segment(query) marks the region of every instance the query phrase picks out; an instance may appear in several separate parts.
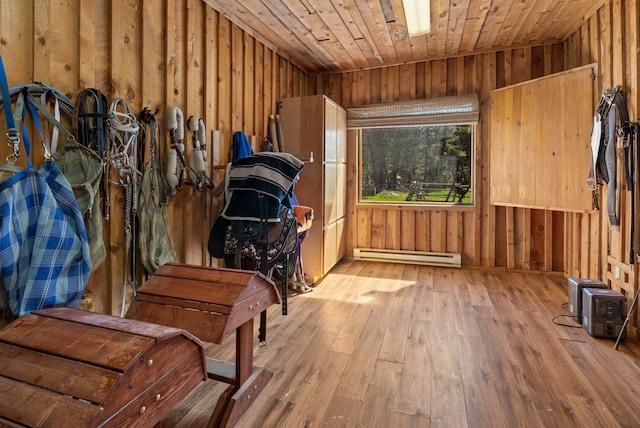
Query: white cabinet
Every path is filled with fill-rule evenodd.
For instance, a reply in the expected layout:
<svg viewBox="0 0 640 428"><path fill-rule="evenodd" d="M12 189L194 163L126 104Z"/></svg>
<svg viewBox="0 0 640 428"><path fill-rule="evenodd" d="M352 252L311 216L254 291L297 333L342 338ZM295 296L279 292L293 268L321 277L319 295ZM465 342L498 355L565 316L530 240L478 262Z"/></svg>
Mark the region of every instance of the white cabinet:
<svg viewBox="0 0 640 428"><path fill-rule="evenodd" d="M283 99L279 102L279 110L286 151L294 155L305 156L312 152L315 161L305 164L294 190L300 204L312 207L314 211L314 221L302 246L303 265L305 273L317 280L322 277L344 256L345 250L346 180L346 111L335 102L323 95L315 95Z"/></svg>

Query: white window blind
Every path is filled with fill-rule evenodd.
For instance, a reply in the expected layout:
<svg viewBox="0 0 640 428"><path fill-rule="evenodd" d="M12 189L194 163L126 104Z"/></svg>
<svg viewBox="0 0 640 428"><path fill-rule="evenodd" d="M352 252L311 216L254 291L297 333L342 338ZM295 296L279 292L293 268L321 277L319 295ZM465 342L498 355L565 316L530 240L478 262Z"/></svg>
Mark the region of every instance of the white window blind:
<svg viewBox="0 0 640 428"><path fill-rule="evenodd" d="M376 104L347 108L347 128L352 129L411 126L430 126L464 124L476 124L479 119L479 102L477 94L431 98L380 104Z"/></svg>

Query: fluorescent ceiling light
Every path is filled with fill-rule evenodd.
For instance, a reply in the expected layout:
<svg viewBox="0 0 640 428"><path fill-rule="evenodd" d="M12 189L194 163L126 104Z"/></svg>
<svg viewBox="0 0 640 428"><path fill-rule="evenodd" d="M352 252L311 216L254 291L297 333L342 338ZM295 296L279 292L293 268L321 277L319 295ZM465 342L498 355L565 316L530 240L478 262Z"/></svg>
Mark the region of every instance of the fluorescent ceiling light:
<svg viewBox="0 0 640 428"><path fill-rule="evenodd" d="M416 36L426 34L430 32L430 0L402 0L407 26L408 32L410 36Z"/></svg>

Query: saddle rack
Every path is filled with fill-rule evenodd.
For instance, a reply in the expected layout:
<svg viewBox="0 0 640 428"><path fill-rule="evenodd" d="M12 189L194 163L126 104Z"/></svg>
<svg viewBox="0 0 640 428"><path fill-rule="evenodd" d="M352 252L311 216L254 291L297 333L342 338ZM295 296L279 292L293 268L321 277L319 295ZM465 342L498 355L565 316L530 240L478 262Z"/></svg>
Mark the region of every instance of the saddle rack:
<svg viewBox="0 0 640 428"><path fill-rule="evenodd" d="M261 392L272 377L271 371L253 365L253 318L259 313L265 313L269 306L280 303L280 297L274 283L259 272L176 264L167 264L158 269L151 278L139 288L127 314L127 318L184 329L204 341L219 344L231 332L236 331L236 353L235 364L206 357L207 377L230 385L218 400L208 426L219 427L229 427L235 425L240 418Z"/></svg>

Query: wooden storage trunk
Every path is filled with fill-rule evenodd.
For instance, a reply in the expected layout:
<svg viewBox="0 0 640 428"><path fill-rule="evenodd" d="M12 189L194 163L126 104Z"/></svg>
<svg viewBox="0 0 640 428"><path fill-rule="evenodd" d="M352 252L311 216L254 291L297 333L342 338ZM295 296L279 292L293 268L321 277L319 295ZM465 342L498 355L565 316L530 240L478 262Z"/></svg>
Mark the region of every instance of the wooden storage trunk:
<svg viewBox="0 0 640 428"><path fill-rule="evenodd" d="M189 392L200 382L207 379L206 364L202 342L183 330L67 308L57 308L33 312L18 319L0 330L0 426L57 427L138 427L155 425Z"/></svg>

